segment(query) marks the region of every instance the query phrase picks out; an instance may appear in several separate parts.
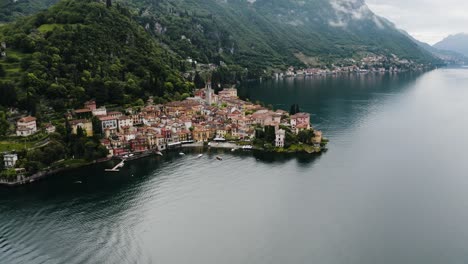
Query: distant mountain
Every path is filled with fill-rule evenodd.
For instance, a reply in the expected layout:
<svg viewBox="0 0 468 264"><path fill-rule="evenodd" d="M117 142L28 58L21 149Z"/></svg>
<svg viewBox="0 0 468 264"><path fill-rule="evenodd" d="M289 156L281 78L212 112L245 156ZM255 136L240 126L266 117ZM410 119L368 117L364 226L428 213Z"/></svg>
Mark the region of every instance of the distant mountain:
<svg viewBox="0 0 468 264"><path fill-rule="evenodd" d="M265 69L283 68L289 65L297 66L310 65L318 66L349 61L371 55L397 56L402 59L427 64L435 61L434 56L416 44L403 34L391 23L373 13L362 0L188 0L124 0L118 2L129 7L133 12L133 16L158 40L184 58L189 58L206 63L222 61L230 65L236 64L261 73ZM9 9L21 7L27 10L22 13L30 13L35 5L38 9L56 0L17 0L0 0L10 2L2 11L11 13Z"/></svg>
<svg viewBox="0 0 468 264"><path fill-rule="evenodd" d="M429 63L434 61L434 57L413 42L390 23L374 14L367 6L363 0L185 0L131 0L140 15L140 20L148 29L183 56L188 56L201 61L215 61L220 60L237 63L247 67L258 66L264 68L298 64L319 65L341 62L345 59L358 59L368 55L396 56L417 62Z"/></svg>
<svg viewBox="0 0 468 264"><path fill-rule="evenodd" d="M434 45L434 47L439 49L448 50L460 53L466 56L468 56L468 34L464 33L459 33L461 34L451 35L439 42Z"/></svg>
<svg viewBox="0 0 468 264"><path fill-rule="evenodd" d="M401 32L406 35L414 42L419 46L432 54L447 64L468 64L468 56L466 56L458 52L449 50L441 49L434 47L427 43L418 40L405 31L402 30Z"/></svg>

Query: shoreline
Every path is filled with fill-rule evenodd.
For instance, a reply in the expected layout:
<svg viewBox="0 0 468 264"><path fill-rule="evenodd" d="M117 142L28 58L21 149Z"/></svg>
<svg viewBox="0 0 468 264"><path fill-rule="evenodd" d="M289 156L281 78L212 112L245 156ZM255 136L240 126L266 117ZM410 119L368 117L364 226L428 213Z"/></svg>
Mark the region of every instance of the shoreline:
<svg viewBox="0 0 468 264"><path fill-rule="evenodd" d="M65 167L40 171L28 177L24 177L22 180L12 181L6 181L0 180L0 187L12 188L15 187L32 184L45 179L58 173L81 169L85 167L107 162L114 160L122 160L126 162L158 155L157 151L151 150L152 151L138 152L133 152L134 156L128 157L117 156L109 157L98 160L96 160L82 164L73 166L68 165ZM287 151L269 150L252 146L249 148L243 148L243 146L230 142L213 142L198 142L181 145L175 148L168 148L162 152L174 151L182 149L203 149L203 153L206 153L209 149L230 150L232 154L240 151L247 152L259 151L265 153L288 154L299 154L301 153L311 155L319 155L327 151L327 147L320 147L319 151L312 152L302 151Z"/></svg>

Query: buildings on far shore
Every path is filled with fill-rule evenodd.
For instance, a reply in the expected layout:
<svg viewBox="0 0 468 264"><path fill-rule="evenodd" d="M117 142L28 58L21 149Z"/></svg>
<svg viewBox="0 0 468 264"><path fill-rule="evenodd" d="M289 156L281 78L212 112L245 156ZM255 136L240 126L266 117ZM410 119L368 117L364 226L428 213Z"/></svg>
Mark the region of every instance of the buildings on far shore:
<svg viewBox="0 0 468 264"><path fill-rule="evenodd" d="M274 146L281 148L285 146L286 135L285 126L296 134L303 130L311 128L310 121L310 113L300 113L290 116L288 112L281 110L273 111L260 105L238 99L236 88L225 89L216 94L208 83L206 87L195 91L194 96L181 101L177 101L164 104L154 104L151 98L146 105L138 108L131 108L119 111L109 111L104 106L98 107L94 100L85 102L83 108L69 111L66 115L67 124L72 134L78 134L81 130L85 136L92 137L98 130L102 136L101 142L109 151L110 155L123 155L127 153L154 150L162 150L175 145L192 142L204 142L212 140L250 140L254 139L256 130L274 126L275 136ZM38 131L36 117L27 116L18 120L16 135L21 136L30 136ZM47 133L54 133L56 129L52 124L46 123L41 125ZM321 139L321 134L317 134L315 140Z"/></svg>

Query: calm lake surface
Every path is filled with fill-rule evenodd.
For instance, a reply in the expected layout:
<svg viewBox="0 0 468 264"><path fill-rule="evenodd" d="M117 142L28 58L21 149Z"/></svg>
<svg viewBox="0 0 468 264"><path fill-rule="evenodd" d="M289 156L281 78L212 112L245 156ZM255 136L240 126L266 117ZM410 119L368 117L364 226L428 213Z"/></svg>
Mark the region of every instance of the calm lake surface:
<svg viewBox="0 0 468 264"><path fill-rule="evenodd" d="M224 153L224 161L216 161L214 151L197 160L197 150L182 157L176 153L130 162L119 174L104 174L102 165L60 175L34 185L12 190L0 189L0 263L170 263L233 263L277 263L364 264L387 263L391 264L468 263L468 69L442 69L423 74L370 75L293 79L248 84L240 90L240 95L288 110L291 104L298 103L303 110L312 113L312 122L330 138L329 152L315 158L307 156L290 157L247 153L238 154Z"/></svg>

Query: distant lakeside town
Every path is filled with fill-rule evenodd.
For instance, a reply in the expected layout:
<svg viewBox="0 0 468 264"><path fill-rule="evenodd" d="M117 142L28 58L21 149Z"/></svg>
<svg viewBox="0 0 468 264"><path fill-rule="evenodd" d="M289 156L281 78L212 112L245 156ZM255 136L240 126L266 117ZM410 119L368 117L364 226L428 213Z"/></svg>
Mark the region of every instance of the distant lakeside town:
<svg viewBox="0 0 468 264"><path fill-rule="evenodd" d="M295 68L291 66L284 72L277 72L273 74L275 78L295 77L308 76L320 76L344 73L386 73L384 72L395 73L407 71L422 71L427 67L423 64L419 64L407 59L402 59L395 55L388 56L378 55L364 57L360 60L348 59L341 64L333 64L328 67Z"/></svg>
<svg viewBox="0 0 468 264"><path fill-rule="evenodd" d="M4 168L0 177L0 183L15 185L32 181L61 170L113 159L127 160L160 153L166 149L209 145L213 147L229 148L232 152L239 150L257 150L274 152L297 153L295 152L318 153L323 151L328 141L322 136L322 132L312 128L310 114L301 112L298 105L291 106L291 112L269 109L261 105L239 99L236 88L226 88L216 94L208 81L205 88L196 90L193 97L164 104L154 104L150 98L144 106L127 108L120 111L110 111L104 106L98 106L94 100L85 102L82 109L73 109L66 113L64 128L59 129L51 123L39 124L34 116L25 116L18 119L16 125L16 138L30 138L40 134L46 136L30 148L42 150L39 154L45 155L59 152L58 146L51 150L46 149L52 147L55 138L64 133L73 141L72 148L84 148L84 156L88 158L74 163L74 157L68 157L64 154L57 156L56 160L33 162L42 165L30 168L26 165L32 162L27 160L35 158L26 151L9 151L3 153ZM85 138L92 138L98 141L98 146L94 146ZM86 154L86 148L91 148L91 154Z"/></svg>

